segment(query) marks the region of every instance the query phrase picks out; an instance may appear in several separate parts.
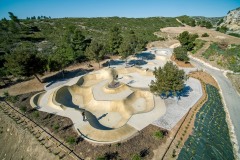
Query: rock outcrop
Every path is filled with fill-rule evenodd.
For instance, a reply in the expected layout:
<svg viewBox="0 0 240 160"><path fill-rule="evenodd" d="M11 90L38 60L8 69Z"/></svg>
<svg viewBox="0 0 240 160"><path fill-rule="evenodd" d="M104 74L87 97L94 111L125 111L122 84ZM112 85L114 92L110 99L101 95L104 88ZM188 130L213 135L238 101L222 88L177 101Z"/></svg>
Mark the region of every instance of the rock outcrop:
<svg viewBox="0 0 240 160"><path fill-rule="evenodd" d="M228 28L230 30L235 31L240 30L240 6L239 8L232 10L228 12L227 16L224 17L223 21L220 26L224 26Z"/></svg>

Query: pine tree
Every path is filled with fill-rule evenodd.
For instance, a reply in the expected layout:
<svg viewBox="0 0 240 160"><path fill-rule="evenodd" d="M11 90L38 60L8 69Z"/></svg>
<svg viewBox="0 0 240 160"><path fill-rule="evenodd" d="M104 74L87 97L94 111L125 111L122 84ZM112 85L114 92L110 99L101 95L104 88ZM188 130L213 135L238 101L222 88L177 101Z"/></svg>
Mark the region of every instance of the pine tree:
<svg viewBox="0 0 240 160"><path fill-rule="evenodd" d="M89 47L87 47L86 52L86 56L87 56L89 60L93 60L99 64L99 69L100 67L100 60L103 59L105 52L104 46L95 41L92 41Z"/></svg>
<svg viewBox="0 0 240 160"><path fill-rule="evenodd" d="M158 95L165 97L167 97L172 94L176 95L179 92L184 88L184 83L187 78L183 70L179 70L178 67L171 62L167 62L163 67L155 68L154 73L156 80L151 83L150 87L150 91L155 94Z"/></svg>
<svg viewBox="0 0 240 160"><path fill-rule="evenodd" d="M122 42L122 38L120 29L116 26L115 26L110 30L109 37L109 49L111 53L116 54L118 53L118 50Z"/></svg>

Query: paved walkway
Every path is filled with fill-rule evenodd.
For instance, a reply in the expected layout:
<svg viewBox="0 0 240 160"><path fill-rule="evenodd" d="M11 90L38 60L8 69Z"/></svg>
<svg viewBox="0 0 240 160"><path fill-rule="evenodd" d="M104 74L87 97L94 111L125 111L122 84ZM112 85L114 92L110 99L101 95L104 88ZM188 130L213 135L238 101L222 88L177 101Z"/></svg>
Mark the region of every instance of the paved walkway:
<svg viewBox="0 0 240 160"><path fill-rule="evenodd" d="M186 83L186 88L184 93L180 98L178 101L176 97L172 98L171 97L166 99L165 98L166 109L166 113L156 121L152 123L155 125L168 130L171 130L181 119L190 109L201 97L203 93L202 92L201 84L199 80L193 78L189 78L189 79Z"/></svg>

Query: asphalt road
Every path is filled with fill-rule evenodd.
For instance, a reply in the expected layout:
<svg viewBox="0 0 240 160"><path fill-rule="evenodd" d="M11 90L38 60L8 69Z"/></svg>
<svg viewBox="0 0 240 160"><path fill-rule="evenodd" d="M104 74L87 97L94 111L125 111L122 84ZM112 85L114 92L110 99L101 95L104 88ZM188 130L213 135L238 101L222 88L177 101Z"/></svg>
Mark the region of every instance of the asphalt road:
<svg viewBox="0 0 240 160"><path fill-rule="evenodd" d="M239 145L240 143L240 97L230 81L230 80L223 75L223 71L220 71L212 68L204 64L193 59L191 59L191 62L198 68L200 68L204 70L214 77L218 82L221 89L223 93L224 99L229 112L232 123L234 127L235 132L238 143ZM240 149L238 149L238 153L240 154Z"/></svg>

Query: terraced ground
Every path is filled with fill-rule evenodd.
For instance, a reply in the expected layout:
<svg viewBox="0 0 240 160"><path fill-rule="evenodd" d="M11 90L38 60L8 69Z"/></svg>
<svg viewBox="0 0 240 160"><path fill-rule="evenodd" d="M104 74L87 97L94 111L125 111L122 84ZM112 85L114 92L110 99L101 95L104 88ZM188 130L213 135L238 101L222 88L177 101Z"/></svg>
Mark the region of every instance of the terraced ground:
<svg viewBox="0 0 240 160"><path fill-rule="evenodd" d="M199 111L196 116L193 133L188 139L185 143L178 157L179 160L192 159L216 159L221 160L230 159L234 159L233 148L230 139L228 127L226 120L226 116L219 92L216 88L210 85L207 85L208 100L202 107Z"/></svg>

